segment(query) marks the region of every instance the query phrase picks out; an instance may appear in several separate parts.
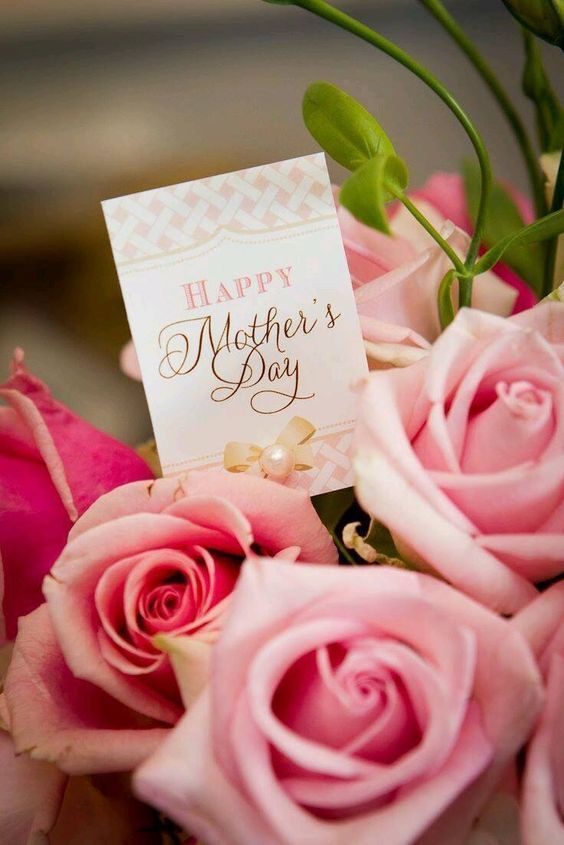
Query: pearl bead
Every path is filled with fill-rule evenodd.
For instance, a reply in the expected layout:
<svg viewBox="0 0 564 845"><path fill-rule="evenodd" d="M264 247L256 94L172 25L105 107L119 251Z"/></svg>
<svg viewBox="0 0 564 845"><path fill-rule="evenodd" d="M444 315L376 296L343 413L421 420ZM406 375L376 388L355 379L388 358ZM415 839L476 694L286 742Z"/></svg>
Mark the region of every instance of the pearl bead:
<svg viewBox="0 0 564 845"><path fill-rule="evenodd" d="M281 444L272 444L264 449L259 458L260 467L267 476L276 479L284 479L293 471L295 464L294 454L293 450Z"/></svg>

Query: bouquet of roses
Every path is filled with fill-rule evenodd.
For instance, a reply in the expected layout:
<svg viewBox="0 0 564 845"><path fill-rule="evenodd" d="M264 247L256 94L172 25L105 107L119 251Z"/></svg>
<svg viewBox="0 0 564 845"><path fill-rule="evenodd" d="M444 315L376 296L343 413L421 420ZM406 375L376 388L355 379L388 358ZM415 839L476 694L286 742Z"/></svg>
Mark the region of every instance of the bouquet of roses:
<svg viewBox="0 0 564 845"><path fill-rule="evenodd" d="M204 469L162 478L156 449L132 450L91 427L54 399L16 351L0 410L0 643L0 840L7 845L198 842L204 845L556 845L564 842L564 300L564 209L564 114L543 68L538 38L564 47L563 0L504 0L522 26L526 55L524 87L536 110L539 157L517 112L484 58L438 0L419 0L459 44L502 107L523 153L534 202L493 180L487 150L473 122L434 75L383 36L320 0L294 2L375 46L413 72L443 100L472 142L478 164L457 175L437 174L420 190L408 191L408 168L375 118L350 96L328 82L311 85L304 98L304 122L323 149L352 174L334 194L370 371L359 390L359 407L352 451L356 487L314 497L284 481L296 463L285 447L256 456L262 472ZM134 378L139 374L132 345L125 348L121 365Z"/></svg>

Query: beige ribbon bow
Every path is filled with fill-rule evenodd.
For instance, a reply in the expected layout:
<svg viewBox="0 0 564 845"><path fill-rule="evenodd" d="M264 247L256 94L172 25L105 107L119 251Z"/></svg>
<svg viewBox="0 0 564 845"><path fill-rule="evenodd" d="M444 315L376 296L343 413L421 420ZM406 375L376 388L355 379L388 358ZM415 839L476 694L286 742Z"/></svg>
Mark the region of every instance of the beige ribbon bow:
<svg viewBox="0 0 564 845"><path fill-rule="evenodd" d="M305 471L312 469L314 465L313 451L309 442L316 430L312 423L303 418L296 416L291 419L276 439L275 444L281 445L291 450L294 460L294 470ZM256 444L252 444L233 441L227 443L224 449L224 468L231 472L245 472L255 465L259 464L261 456L268 447L262 447Z"/></svg>

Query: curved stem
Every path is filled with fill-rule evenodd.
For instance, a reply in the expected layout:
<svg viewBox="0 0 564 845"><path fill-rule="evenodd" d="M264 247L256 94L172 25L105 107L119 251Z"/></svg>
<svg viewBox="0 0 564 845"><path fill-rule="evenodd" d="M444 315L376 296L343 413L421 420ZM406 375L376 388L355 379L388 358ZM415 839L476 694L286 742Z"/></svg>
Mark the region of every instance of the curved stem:
<svg viewBox="0 0 564 845"><path fill-rule="evenodd" d="M466 271L464 264L452 247L440 234L420 211L414 203L404 194L398 192L396 195L397 198L443 250L449 258L457 272L465 275Z"/></svg>
<svg viewBox="0 0 564 845"><path fill-rule="evenodd" d="M474 231L464 265L467 270L471 270L477 258L484 228L488 201L492 180L492 174L489 156L482 138L474 124L450 93L435 76L404 51L386 38L350 16L333 7L324 0L293 0L294 4L323 18L350 32L381 50L413 73L441 98L463 127L473 146L479 162L481 173L481 197ZM471 277L468 282L471 296Z"/></svg>
<svg viewBox="0 0 564 845"><path fill-rule="evenodd" d="M497 101L513 131L523 156L528 173L536 210L537 216L540 217L547 213L547 208L544 193L542 172L539 166L535 152L524 125L509 96L499 81L493 70L460 26L449 13L440 0L418 0L430 12L451 36L466 55L486 84Z"/></svg>
<svg viewBox="0 0 564 845"><path fill-rule="evenodd" d="M559 243L560 236L557 236L550 241L547 251L543 290L541 296L543 298L550 294L553 288L556 265L556 259ZM550 212L559 211L564 206L564 150L562 150L555 185Z"/></svg>
<svg viewBox="0 0 564 845"><path fill-rule="evenodd" d="M336 530L332 529L328 529L330 534L337 549L341 555L349 564L353 565L357 565L357 562L349 551L344 544L341 538Z"/></svg>

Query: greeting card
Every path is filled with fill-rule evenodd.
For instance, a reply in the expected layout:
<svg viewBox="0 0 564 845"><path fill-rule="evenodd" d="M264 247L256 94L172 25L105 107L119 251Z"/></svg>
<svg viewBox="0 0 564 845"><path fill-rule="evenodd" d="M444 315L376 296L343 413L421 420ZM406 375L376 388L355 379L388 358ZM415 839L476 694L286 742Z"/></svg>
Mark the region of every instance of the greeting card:
<svg viewBox="0 0 564 845"><path fill-rule="evenodd" d="M306 489L311 496L353 484L349 454L357 401L354 388L368 369L327 168L322 153L104 201L103 208L147 397L164 475L174 475L192 468L220 465L233 472L260 472Z"/></svg>

